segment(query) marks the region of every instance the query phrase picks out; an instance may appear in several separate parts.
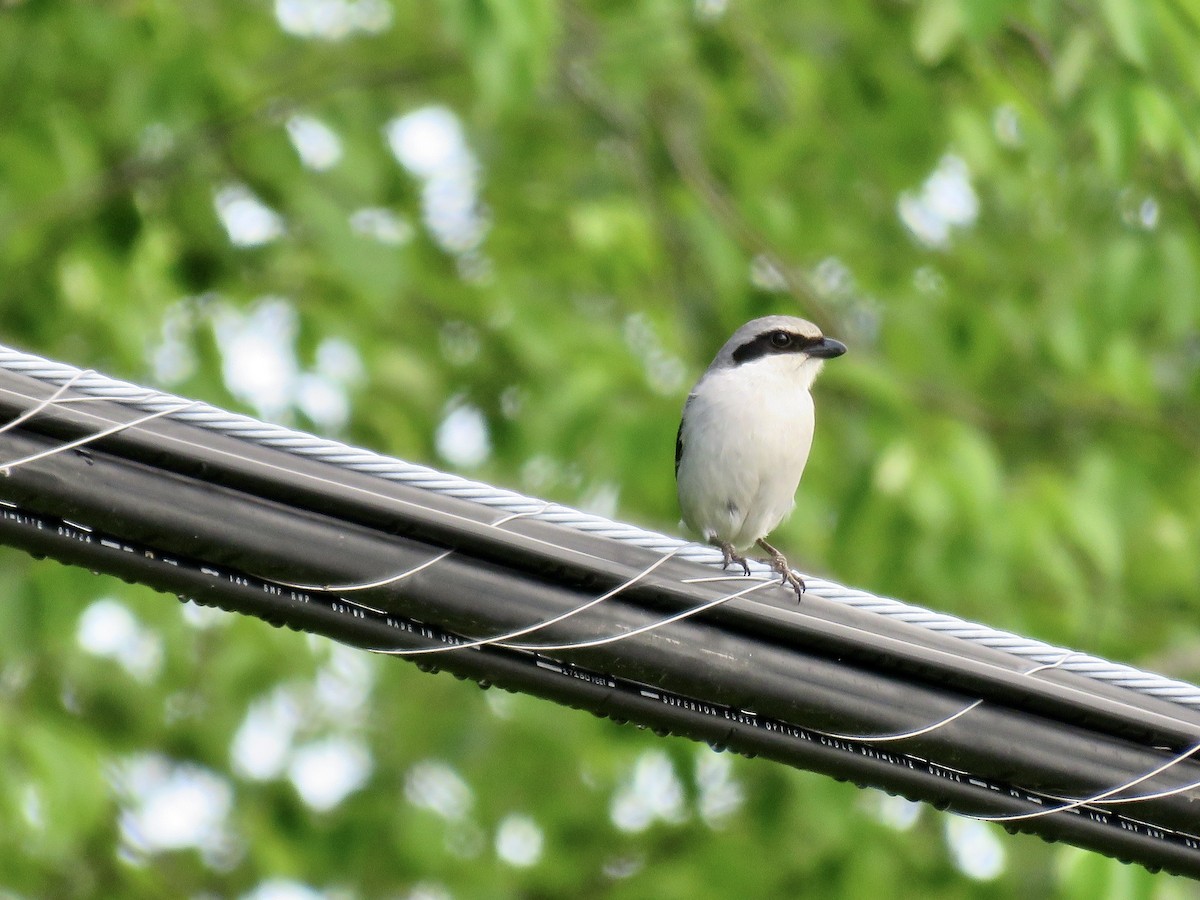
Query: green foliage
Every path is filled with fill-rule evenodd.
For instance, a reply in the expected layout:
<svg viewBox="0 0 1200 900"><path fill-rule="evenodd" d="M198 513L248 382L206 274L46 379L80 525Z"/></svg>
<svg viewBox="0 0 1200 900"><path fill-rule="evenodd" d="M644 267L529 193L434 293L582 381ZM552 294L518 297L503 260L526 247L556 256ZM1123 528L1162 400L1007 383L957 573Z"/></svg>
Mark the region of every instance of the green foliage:
<svg viewBox="0 0 1200 900"><path fill-rule="evenodd" d="M0 294L4 341L69 361L644 524L673 531L672 437L685 390L734 326L767 311L807 314L852 348L818 383L819 432L794 517L774 540L808 569L887 594L1194 680L1200 676L1200 466L1200 137L1200 20L1185 2L1108 0L1093 5L965 0L847 4L634 0L616 4L481 0L163 4L18 1L0 5ZM152 593L6 552L0 633L0 891L22 896L239 896L275 878L347 896L955 896L1184 897L1180 882L992 829L1005 856L1002 874L973 882L948 819L927 809L908 819L880 796L761 762L726 758L521 697L494 694L243 619L199 617ZM175 772L229 792L215 844L165 848L137 830L137 778L168 780ZM324 745L365 754L363 785L324 810L288 779ZM455 166L396 160L397 117L444 109L464 142ZM268 338L290 371L272 402L241 385L235 371L258 347L232 341L239 328ZM247 772L234 747L251 709L270 709L283 760L264 775ZM101 597L134 615L119 647L83 649L82 623ZM613 822L639 771L678 796L628 831ZM454 408L482 418L487 442L472 455L436 435ZM496 842L533 824L543 843L532 866L506 861ZM259 231L239 238L221 222L240 202ZM311 397L347 398L348 418ZM713 784L733 785L718 815Z"/></svg>

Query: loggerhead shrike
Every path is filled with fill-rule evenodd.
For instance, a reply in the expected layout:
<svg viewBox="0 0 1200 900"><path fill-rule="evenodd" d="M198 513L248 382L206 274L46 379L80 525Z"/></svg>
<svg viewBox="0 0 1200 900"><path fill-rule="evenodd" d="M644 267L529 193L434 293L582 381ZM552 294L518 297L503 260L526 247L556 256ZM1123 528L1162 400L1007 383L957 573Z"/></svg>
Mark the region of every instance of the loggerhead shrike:
<svg viewBox="0 0 1200 900"><path fill-rule="evenodd" d="M814 409L810 388L825 360L842 355L847 349L840 341L824 337L816 325L801 318L777 315L755 319L740 327L725 344L687 397L677 437L675 466L680 507L685 524L723 551L726 569L731 562L740 564L749 576L747 560L736 551L755 543L769 554L768 564L801 596L805 587L802 579L792 571L783 554L763 539L792 511L796 491L809 454L814 430Z"/></svg>

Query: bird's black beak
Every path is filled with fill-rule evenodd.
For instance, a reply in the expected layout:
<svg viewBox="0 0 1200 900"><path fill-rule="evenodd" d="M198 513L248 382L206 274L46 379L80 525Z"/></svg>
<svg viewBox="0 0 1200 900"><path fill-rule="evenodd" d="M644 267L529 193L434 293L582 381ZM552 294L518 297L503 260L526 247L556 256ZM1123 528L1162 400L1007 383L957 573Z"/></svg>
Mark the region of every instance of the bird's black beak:
<svg viewBox="0 0 1200 900"><path fill-rule="evenodd" d="M834 358L843 355L847 349L843 343L835 339L827 337L824 337L819 341L805 348L805 352L809 357L824 358Z"/></svg>

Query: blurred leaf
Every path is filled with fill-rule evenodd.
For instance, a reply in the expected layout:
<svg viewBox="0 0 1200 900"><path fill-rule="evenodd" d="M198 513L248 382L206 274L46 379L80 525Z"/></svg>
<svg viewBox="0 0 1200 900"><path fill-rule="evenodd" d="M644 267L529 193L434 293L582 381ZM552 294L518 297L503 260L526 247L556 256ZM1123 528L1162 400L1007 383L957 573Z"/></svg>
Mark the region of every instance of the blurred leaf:
<svg viewBox="0 0 1200 900"><path fill-rule="evenodd" d="M1097 41L1094 31L1085 25L1079 25L1071 29L1056 59L1053 74L1053 83L1055 94L1060 101L1066 102L1074 98L1085 80L1093 64Z"/></svg>
<svg viewBox="0 0 1200 900"><path fill-rule="evenodd" d="M1147 47L1149 24L1147 13L1148 5L1134 0L1100 0L1099 8L1106 21L1110 37L1126 61L1141 68L1148 66L1149 54Z"/></svg>
<svg viewBox="0 0 1200 900"><path fill-rule="evenodd" d="M914 49L919 59L928 65L935 65L943 61L963 33L967 20L963 12L963 6L956 0L922 0L914 24Z"/></svg>

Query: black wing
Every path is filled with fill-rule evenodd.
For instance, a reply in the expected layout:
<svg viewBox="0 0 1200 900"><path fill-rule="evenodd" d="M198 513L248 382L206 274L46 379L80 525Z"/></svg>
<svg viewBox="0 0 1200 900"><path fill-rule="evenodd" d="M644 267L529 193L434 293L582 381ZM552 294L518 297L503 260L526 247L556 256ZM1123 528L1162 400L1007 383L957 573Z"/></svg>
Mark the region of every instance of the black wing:
<svg viewBox="0 0 1200 900"><path fill-rule="evenodd" d="M675 475L678 476L678 472L683 449L682 430L682 420L677 433L675 456Z"/></svg>
<svg viewBox="0 0 1200 900"><path fill-rule="evenodd" d="M680 462L683 451L683 440L682 436L683 424L683 418L681 415L681 420L677 435L675 457L675 474L677 479ZM689 405L692 401L692 395L689 395L685 403L683 414L685 417Z"/></svg>

